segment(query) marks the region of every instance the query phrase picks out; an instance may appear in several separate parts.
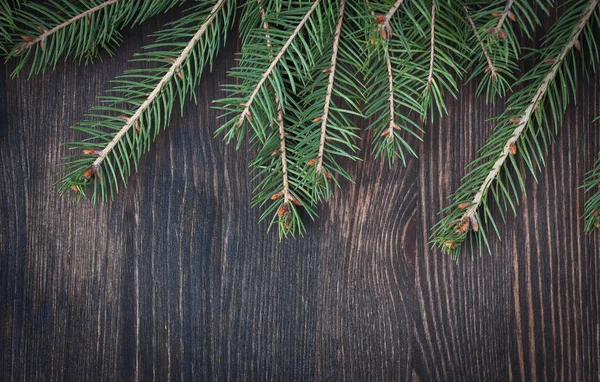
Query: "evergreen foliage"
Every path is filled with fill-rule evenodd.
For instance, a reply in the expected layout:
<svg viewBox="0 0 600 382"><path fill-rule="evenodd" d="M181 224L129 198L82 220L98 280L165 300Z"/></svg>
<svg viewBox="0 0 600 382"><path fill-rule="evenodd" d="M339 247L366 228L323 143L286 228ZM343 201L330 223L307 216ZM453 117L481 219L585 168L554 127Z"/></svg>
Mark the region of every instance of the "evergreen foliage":
<svg viewBox="0 0 600 382"><path fill-rule="evenodd" d="M433 243L454 256L459 254L461 244L468 238L472 246L480 247L489 246L484 226L491 226L499 236L492 206L497 206L502 218L509 209L516 214L516 205L520 198L518 190L526 191L521 166L525 166L534 177L544 163L549 144L557 133L564 113L571 97L575 96L577 77L576 51L585 56L581 61L589 63L592 70L596 67L599 57L594 31L599 19L598 0L585 1L571 1L564 5L563 13L544 38L545 46L530 53L538 62L516 84L522 87L508 98L506 111L495 119L497 123L494 131L480 151L480 156L469 165L470 169L462 184L452 196L452 203L443 210L446 215L433 229Z"/></svg>
<svg viewBox="0 0 600 382"><path fill-rule="evenodd" d="M9 18L12 23L11 33L4 32L3 36L8 36L12 45L7 57L18 59L18 63L12 75L16 76L28 62L31 62L30 73L35 74L42 72L48 67L55 67L62 57L73 57L81 61L82 59L91 60L99 55L102 49L112 54L121 40L120 30L128 26L134 25L183 2L182 0L93 0L59 1L53 0L44 5L29 1L18 7L2 6L11 9Z"/></svg>
<svg viewBox="0 0 600 382"><path fill-rule="evenodd" d="M60 190L99 204L112 198L125 183L160 130L167 126L176 100L183 110L187 97L193 98L203 72L219 51L239 14L238 30L242 45L237 66L230 71L231 84L225 85L226 96L213 104L223 112L216 134L239 147L246 141L256 154L250 165L257 184L251 204L261 209L261 217L277 227L280 237L303 235L306 219L316 218L319 208L344 181L353 181L343 164L357 159L359 131L355 121L369 119L374 151L391 165L418 154L409 142L424 138L427 123L446 114L445 97L456 97L463 82L477 81L477 95L484 95L488 102L507 96L505 112L494 118L496 126L455 193L432 232L431 242L456 258L464 247L474 252L489 247L487 232L497 231L497 214L503 219L508 210L515 213L524 188L524 168L535 177L560 126L562 116L574 95L578 76L596 68L599 58L597 36L600 18L599 0L571 0L554 4L553 0L250 0L205 0L194 2L181 18L155 32L155 41L131 60L152 63L151 68L126 70L85 119L72 127L81 133L82 140L65 144L70 148L60 180ZM93 60L103 51L113 54L121 39L120 31L181 4L184 0L94 0L31 2L0 0L0 54L16 62L13 77L27 68L32 76L56 65L61 59ZM543 25L540 17L558 10L559 18L544 37L539 50L520 45L530 41ZM600 191L585 203L586 230L600 226ZM587 175L583 188L596 192L600 183L600 159ZM521 74L520 62L534 63L532 68Z"/></svg>

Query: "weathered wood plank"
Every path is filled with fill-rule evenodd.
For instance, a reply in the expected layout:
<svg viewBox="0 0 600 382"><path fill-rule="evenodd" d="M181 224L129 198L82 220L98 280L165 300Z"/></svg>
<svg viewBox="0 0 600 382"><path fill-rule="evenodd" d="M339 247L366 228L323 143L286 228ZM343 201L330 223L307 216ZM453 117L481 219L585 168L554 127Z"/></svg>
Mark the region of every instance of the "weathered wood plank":
<svg viewBox="0 0 600 382"><path fill-rule="evenodd" d="M247 146L238 151L213 137L218 115L209 102L222 95L218 86L226 81L226 69L233 66L237 42L231 39L198 92L199 105L187 104L183 117L177 114L142 160L139 171L111 204L94 208L85 202L78 204L57 195L56 170L66 150L60 145L78 136L68 128L96 103L94 97L109 86L108 81L123 71L127 58L150 39L145 37L174 13L129 31L117 56L93 65L62 64L40 77L9 79L11 66L0 66L0 258L0 375L2 380L62 379L157 380L265 380L401 380L593 379L599 377L599 234L583 235L583 191L576 189L600 148L600 134L592 118L600 112L598 75L581 81L578 108L571 107L537 184L528 178L529 193L517 217L509 216L501 228L502 240L491 238L493 254L455 263L426 245L434 219L493 126L484 121L501 110L473 97L473 85L465 86L458 100L449 102L449 115L426 127L425 141L419 145L420 159L410 159L406 167L390 167L370 154L371 133L363 133L361 161L347 165L357 184L346 183L320 211L318 221L310 222L304 239L279 241L275 232L266 233L267 223L257 223L260 211L249 207L253 185L246 166L253 153Z"/></svg>

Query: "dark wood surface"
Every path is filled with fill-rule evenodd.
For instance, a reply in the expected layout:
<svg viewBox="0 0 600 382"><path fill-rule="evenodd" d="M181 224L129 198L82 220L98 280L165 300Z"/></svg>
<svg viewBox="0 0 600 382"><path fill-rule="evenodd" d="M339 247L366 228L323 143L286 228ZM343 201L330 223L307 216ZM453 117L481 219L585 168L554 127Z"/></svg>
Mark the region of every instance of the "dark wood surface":
<svg viewBox="0 0 600 382"><path fill-rule="evenodd" d="M522 200L518 215L500 225L502 240L491 238L492 254L456 262L427 246L429 230L446 198L458 185L466 167L493 127L485 120L502 110L474 97L473 85L463 86L459 99L449 101L449 115L427 126L424 143L417 145L420 158L392 168L370 155L371 133L362 133L362 162L348 164L357 184L345 184L321 210L304 238L279 242L275 232L266 233L267 223L257 223L260 211L249 207L253 185L246 166L253 152L244 146L238 151L212 136L218 122L210 101L223 95L219 86L227 81L226 69L232 67L238 42L231 39L198 91L199 105L187 104L184 115L175 112L170 128L161 133L136 174L113 202L95 209L87 202L77 204L57 194L56 171L66 150L60 145L79 136L68 128L96 103L94 96L109 87L109 80L123 71L127 60L172 13L129 31L116 56L86 67L67 62L41 76L8 78L13 65L0 66L0 376L0 380L405 380L598 380L600 376L599 270L600 234L583 235L584 192L578 188L600 149L599 124L590 122L600 111L598 74L580 82L578 105L570 107L537 185L529 176L527 198Z"/></svg>

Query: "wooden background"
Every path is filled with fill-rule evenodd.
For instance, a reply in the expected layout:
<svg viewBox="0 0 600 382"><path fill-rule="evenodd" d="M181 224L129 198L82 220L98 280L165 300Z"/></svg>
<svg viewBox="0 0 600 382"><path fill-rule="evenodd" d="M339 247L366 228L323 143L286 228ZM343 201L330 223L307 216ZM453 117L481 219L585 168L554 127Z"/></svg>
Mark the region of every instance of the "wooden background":
<svg viewBox="0 0 600 382"><path fill-rule="evenodd" d="M449 101L449 115L427 126L424 144L417 144L420 159L392 168L370 156L371 134L362 133L362 162L348 164L357 184L345 184L320 211L320 219L309 223L305 238L279 242L275 232L266 233L267 223L257 223L260 211L249 207L252 187L247 164L253 153L245 147L238 151L212 136L218 124L210 101L223 95L219 86L227 81L225 69L233 67L238 42L231 38L198 92L199 105L187 104L184 116L175 113L171 126L161 134L129 184L112 203L95 208L86 202L76 204L57 195L56 170L66 150L60 145L79 136L67 127L81 119L138 48L152 40L145 36L175 16L177 10L125 33L125 42L114 57L90 66L62 63L44 75L9 79L14 64L0 67L0 369L0 380L354 380L597 380L600 376L599 276L600 233L584 235L581 219L585 194L578 188L600 149L599 124L590 122L600 111L598 74L580 82L577 106L570 107L537 185L528 178L528 198L522 200L519 215L500 225L502 240L491 238L492 254L456 262L427 246L428 232L447 196L457 187L467 165L493 127L484 121L502 110L473 97L473 85L464 86L459 99Z"/></svg>

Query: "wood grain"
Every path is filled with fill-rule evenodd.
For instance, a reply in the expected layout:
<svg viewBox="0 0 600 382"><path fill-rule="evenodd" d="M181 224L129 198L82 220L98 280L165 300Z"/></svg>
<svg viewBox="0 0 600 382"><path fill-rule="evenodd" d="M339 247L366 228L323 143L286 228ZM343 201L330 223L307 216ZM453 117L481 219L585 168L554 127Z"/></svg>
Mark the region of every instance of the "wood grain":
<svg viewBox="0 0 600 382"><path fill-rule="evenodd" d="M214 137L218 113L210 107L233 64L238 42L231 38L198 91L198 104L187 103L184 116L176 112L168 129L161 133L128 185L114 201L98 208L57 196L56 171L66 150L60 145L79 136L68 128L96 103L95 96L109 87L109 80L123 71L128 58L151 39L144 37L175 16L173 12L127 32L116 56L93 65L79 66L69 61L42 75L9 79L12 64L0 67L0 257L0 380L585 380L600 379L599 274L599 234L584 235L581 219L585 194L578 188L600 149L599 124L590 122L600 111L598 74L580 82L577 107L570 107L537 184L528 177L528 197L522 200L518 215L500 225L502 239L491 238L492 254L456 262L427 246L430 227L493 126L487 120L502 109L473 96L474 85L464 85L458 99L449 101L449 115L428 125L416 159L392 168L370 154L371 133L362 134L362 161L347 164L356 184L345 183L319 211L320 219L309 223L305 238L281 241L258 220L260 211L249 207L253 185L247 165L254 152L246 146L237 151Z"/></svg>

